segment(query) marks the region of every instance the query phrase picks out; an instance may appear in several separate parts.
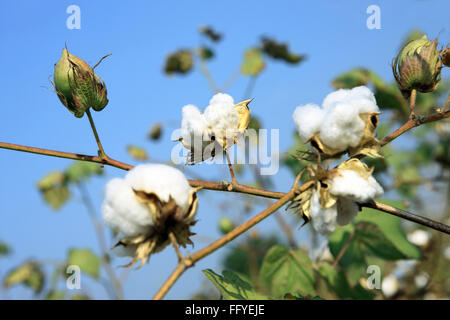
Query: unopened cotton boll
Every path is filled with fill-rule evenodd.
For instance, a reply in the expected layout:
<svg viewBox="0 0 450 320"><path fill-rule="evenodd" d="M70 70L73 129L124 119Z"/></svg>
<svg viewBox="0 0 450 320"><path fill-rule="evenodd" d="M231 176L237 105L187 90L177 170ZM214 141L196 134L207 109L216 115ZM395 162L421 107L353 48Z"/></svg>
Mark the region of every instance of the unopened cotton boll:
<svg viewBox="0 0 450 320"><path fill-rule="evenodd" d="M318 106L314 104L308 104L303 106L298 106L295 110L293 114L293 119L302 140L305 141L314 134L319 131L325 115L325 111Z"/></svg>
<svg viewBox="0 0 450 320"><path fill-rule="evenodd" d="M311 198L310 210L309 212L311 219L312 224L315 230L320 233L326 235L331 234L335 229L336 221L338 213L337 212L337 208L335 204L329 208L323 209L319 201L319 197L317 192L314 192Z"/></svg>

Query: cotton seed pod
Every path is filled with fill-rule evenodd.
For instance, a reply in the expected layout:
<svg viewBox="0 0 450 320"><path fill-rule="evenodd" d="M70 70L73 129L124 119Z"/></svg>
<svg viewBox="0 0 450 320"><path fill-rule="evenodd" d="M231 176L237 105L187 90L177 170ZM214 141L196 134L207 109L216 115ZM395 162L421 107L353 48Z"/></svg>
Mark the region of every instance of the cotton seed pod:
<svg viewBox="0 0 450 320"><path fill-rule="evenodd" d="M442 52L441 57L443 63L446 67L450 67L450 47L446 47Z"/></svg>
<svg viewBox="0 0 450 320"><path fill-rule="evenodd" d="M125 267L130 267L140 260L142 267L148 259L150 255L162 251L170 242L169 234L173 234L178 245L184 247L188 244L193 244L189 237L195 234L190 231L190 227L196 224L194 217L197 209L198 199L196 193L200 188L195 188L190 191L189 196L189 206L184 211L175 201L170 195L167 202L163 201L154 193L150 193L140 190L133 190L138 201L146 206L151 217L154 223L149 229L147 233L129 237L122 238L114 247L122 246L130 249L134 251L134 259Z"/></svg>
<svg viewBox="0 0 450 320"><path fill-rule="evenodd" d="M63 49L61 57L55 66L54 73L54 87L59 99L67 109L73 113L76 117L81 118L86 110L91 107L96 111L101 111L108 103L106 85L94 72L88 64L81 59L69 53L67 49Z"/></svg>
<svg viewBox="0 0 450 320"><path fill-rule="evenodd" d="M437 49L437 39L432 41L427 39L426 34L420 39L411 41L399 52L392 66L393 72L398 85L405 98L409 98L410 94L413 89L424 93L433 91L438 86L440 81L442 64L440 58L440 53Z"/></svg>

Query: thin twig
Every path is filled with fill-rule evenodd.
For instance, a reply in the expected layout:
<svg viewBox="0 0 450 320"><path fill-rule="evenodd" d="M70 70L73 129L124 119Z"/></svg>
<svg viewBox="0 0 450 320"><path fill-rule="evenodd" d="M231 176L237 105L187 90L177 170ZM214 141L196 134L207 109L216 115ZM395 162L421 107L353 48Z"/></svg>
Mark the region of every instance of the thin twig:
<svg viewBox="0 0 450 320"><path fill-rule="evenodd" d="M95 137L99 150L99 156L104 160L106 160L108 158L105 153L102 145L97 131L89 108L86 111L87 117L88 115L89 122Z"/></svg>
<svg viewBox="0 0 450 320"><path fill-rule="evenodd" d="M87 210L86 210L89 216L94 227L102 257L103 265L108 276L112 284L115 296L119 300L123 299L123 291L122 286L113 269L110 262L110 258L108 252L108 248L106 243L106 239L103 227L99 220L98 220L96 211L88 192L82 183L77 183L81 196L83 202Z"/></svg>
<svg viewBox="0 0 450 320"><path fill-rule="evenodd" d="M227 160L227 162L230 173L232 180L232 186L236 184L237 184L237 182L234 172L233 168L228 152L225 152Z"/></svg>
<svg viewBox="0 0 450 320"><path fill-rule="evenodd" d="M410 120L414 120L416 117L415 113L415 109L416 97L417 93L416 89L414 89L411 91L410 102L410 111L409 118Z"/></svg>
<svg viewBox="0 0 450 320"><path fill-rule="evenodd" d="M173 232L169 232L169 238L176 253L178 257L179 262L183 261L184 259L184 257L180 250L178 243L177 243L175 235L174 236Z"/></svg>
<svg viewBox="0 0 450 320"><path fill-rule="evenodd" d="M337 256L332 265L333 268L336 268L337 265L342 258L349 246L354 236L354 232L353 234L352 232L348 239L339 252Z"/></svg>
<svg viewBox="0 0 450 320"><path fill-rule="evenodd" d="M440 111L441 113L445 112L450 102L450 94L449 94L444 105L443 106Z"/></svg>

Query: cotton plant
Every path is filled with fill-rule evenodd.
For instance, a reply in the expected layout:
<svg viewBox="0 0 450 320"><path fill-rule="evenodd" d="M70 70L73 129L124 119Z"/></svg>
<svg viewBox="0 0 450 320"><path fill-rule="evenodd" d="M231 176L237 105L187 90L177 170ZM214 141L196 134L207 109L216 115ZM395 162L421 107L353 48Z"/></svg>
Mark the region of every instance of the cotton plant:
<svg viewBox="0 0 450 320"><path fill-rule="evenodd" d="M159 164L144 164L137 166L128 172L124 178L114 178L107 183L104 201L102 205L102 216L106 225L118 231L122 237L115 246L116 254L120 256L132 256L133 260L126 266L130 266L141 260L141 267L148 259L151 254L159 252L169 245L171 235L175 238L177 245L185 246L192 243L189 236L193 235L190 229L196 222L195 218L198 199L196 195L198 188L192 188L182 172L170 166Z"/></svg>
<svg viewBox="0 0 450 320"><path fill-rule="evenodd" d="M380 112L376 102L375 97L371 90L365 86L360 86L352 89L341 89L327 95L323 101L321 107L312 103L304 105L298 106L293 113L293 119L300 136L304 143L309 143L318 152L330 156L340 155L347 152L350 156L362 154L374 157L380 157L378 140L375 138L374 133L378 123L378 116Z"/></svg>
<svg viewBox="0 0 450 320"><path fill-rule="evenodd" d="M231 146L235 144L240 136L244 133L248 126L250 121L250 110L248 105L252 100L246 100L236 104L230 95L223 93L217 93L211 99L208 106L203 113L195 106L191 104L184 106L182 110L181 137L178 139L189 152L187 164L195 164L209 159L215 157L217 149L226 151Z"/></svg>

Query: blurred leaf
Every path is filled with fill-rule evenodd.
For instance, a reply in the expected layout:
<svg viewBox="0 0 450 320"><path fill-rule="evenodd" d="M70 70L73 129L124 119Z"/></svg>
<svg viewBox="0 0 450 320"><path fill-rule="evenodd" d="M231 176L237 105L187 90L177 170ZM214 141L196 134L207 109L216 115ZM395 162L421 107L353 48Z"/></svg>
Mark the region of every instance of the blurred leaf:
<svg viewBox="0 0 450 320"><path fill-rule="evenodd" d="M325 299L318 296L310 296L312 295L303 296L300 294L294 294L288 293L284 295L283 299L286 300L325 300Z"/></svg>
<svg viewBox="0 0 450 320"><path fill-rule="evenodd" d="M297 176L297 175L304 167L309 165L309 162L304 160L299 160L297 157L301 156L301 152L309 150L308 148L302 141L296 130L294 133L294 145L290 147L288 151L286 152L286 156L282 158L282 163L288 167L293 175L293 176Z"/></svg>
<svg viewBox="0 0 450 320"><path fill-rule="evenodd" d="M339 75L332 80L332 86L336 89L350 89L358 86L365 85L369 82L370 78L370 72L366 69L360 68L356 68Z"/></svg>
<svg viewBox="0 0 450 320"><path fill-rule="evenodd" d="M245 75L251 76L255 76L259 74L265 67L265 63L261 52L260 49L256 48L251 48L247 50L246 50L244 54L244 58L241 67L241 73Z"/></svg>
<svg viewBox="0 0 450 320"><path fill-rule="evenodd" d="M66 176L63 172L55 171L50 173L45 176L38 182L37 186L40 192L43 196L46 202L52 209L57 210L64 204L65 204L70 197L70 192L67 186L67 180Z"/></svg>
<svg viewBox="0 0 450 320"><path fill-rule="evenodd" d="M222 34L221 34L216 31L211 27L207 26L201 26L199 29L200 33L202 34L211 40L211 41L216 42L220 41L222 37Z"/></svg>
<svg viewBox="0 0 450 320"><path fill-rule="evenodd" d="M262 43L262 51L270 57L274 59L282 60L290 64L297 64L303 61L306 57L305 55L297 54L290 51L287 44L283 43L278 43L275 39L264 37L261 39Z"/></svg>
<svg viewBox="0 0 450 320"><path fill-rule="evenodd" d="M89 249L70 249L68 255L67 265L77 265L81 270L83 272L91 276L96 279L99 277L100 269L100 258L94 253Z"/></svg>
<svg viewBox="0 0 450 320"><path fill-rule="evenodd" d="M0 241L0 257L4 255L6 255L10 254L11 250L9 246L4 242Z"/></svg>
<svg viewBox="0 0 450 320"><path fill-rule="evenodd" d="M65 296L65 292L60 290L51 290L47 295L45 298L45 300L63 300Z"/></svg>
<svg viewBox="0 0 450 320"><path fill-rule="evenodd" d="M74 294L73 296L72 294L71 300L90 300L92 299L88 296L84 294Z"/></svg>
<svg viewBox="0 0 450 320"><path fill-rule="evenodd" d="M34 262L26 262L8 273L4 280L3 285L6 288L19 284L23 284L33 289L35 293L39 293L42 290L44 282L44 275L40 268L38 264Z"/></svg>
<svg viewBox="0 0 450 320"><path fill-rule="evenodd" d="M199 48L199 55L201 59L205 60L209 60L213 58L215 54L214 55L214 51L210 48L204 46Z"/></svg>
<svg viewBox="0 0 450 320"><path fill-rule="evenodd" d="M220 292L224 299L229 300L267 300L268 297L256 293L250 284L240 278L234 273L230 271L224 270L222 276L218 275L213 271L209 269L202 271L205 275Z"/></svg>
<svg viewBox="0 0 450 320"><path fill-rule="evenodd" d="M250 279L249 255L251 254L256 261L256 265L259 269L266 254L269 249L274 245L281 243L279 239L273 236L265 236L267 237L248 238L231 249L229 252L224 258L223 262L224 268L232 271L236 273L244 275Z"/></svg>
<svg viewBox="0 0 450 320"><path fill-rule="evenodd" d="M260 273L261 282L266 285L271 295L275 298L281 298L287 293L299 293L303 295L315 295L314 280L314 275L310 259L304 253L299 250L291 250L283 246L276 245L269 250L263 262Z"/></svg>
<svg viewBox="0 0 450 320"><path fill-rule="evenodd" d="M352 287L350 285L347 280L345 273L341 270L337 270L327 263L321 263L317 269L319 274L326 282L329 289L333 292L341 299L355 299L362 300L373 299L374 295L369 292L360 286L359 283Z"/></svg>
<svg viewBox="0 0 450 320"><path fill-rule="evenodd" d="M420 249L410 242L408 240L400 225L402 218L369 208L364 208L355 219L356 222L369 222L375 224L381 231L386 238L395 246L398 251L402 253L405 259L422 259L422 254ZM380 202L404 210L405 207L402 202L389 200L381 200Z"/></svg>
<svg viewBox="0 0 450 320"><path fill-rule="evenodd" d="M147 153L146 150L138 146L134 145L128 145L127 147L127 151L131 157L132 157L137 160L148 160L149 158Z"/></svg>
<svg viewBox="0 0 450 320"><path fill-rule="evenodd" d="M96 175L102 175L103 171L99 164L85 161L77 161L70 165L65 171L68 182L77 183L81 182L83 180L88 180L91 176Z"/></svg>
<svg viewBox="0 0 450 320"><path fill-rule="evenodd" d="M171 75L177 73L181 74L185 74L192 70L193 66L193 57L191 51L182 49L170 54L167 58L165 65L164 70L167 75Z"/></svg>
<svg viewBox="0 0 450 320"><path fill-rule="evenodd" d="M149 139L155 141L159 140L161 137L163 129L162 125L160 123L156 123L151 127L149 132L148 135Z"/></svg>

